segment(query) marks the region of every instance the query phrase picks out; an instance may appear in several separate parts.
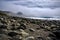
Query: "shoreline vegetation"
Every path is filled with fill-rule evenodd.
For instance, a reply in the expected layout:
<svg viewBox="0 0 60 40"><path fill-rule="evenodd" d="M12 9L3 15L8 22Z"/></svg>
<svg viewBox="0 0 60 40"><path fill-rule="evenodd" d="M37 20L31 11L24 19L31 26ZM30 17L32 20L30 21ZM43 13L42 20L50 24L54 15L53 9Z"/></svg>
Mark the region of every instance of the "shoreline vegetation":
<svg viewBox="0 0 60 40"><path fill-rule="evenodd" d="M0 11L0 40L60 40L60 20L46 20L34 19L24 18L20 17L10 16L6 14L5 13L7 12ZM8 11L7 13L9 13Z"/></svg>

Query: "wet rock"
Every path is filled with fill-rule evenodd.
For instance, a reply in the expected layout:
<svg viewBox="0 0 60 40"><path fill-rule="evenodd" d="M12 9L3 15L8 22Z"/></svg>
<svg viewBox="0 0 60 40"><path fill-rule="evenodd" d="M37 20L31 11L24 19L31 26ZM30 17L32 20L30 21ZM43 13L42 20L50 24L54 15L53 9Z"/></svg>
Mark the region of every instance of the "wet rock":
<svg viewBox="0 0 60 40"><path fill-rule="evenodd" d="M9 32L8 35L12 37L18 35L18 33L13 32Z"/></svg>

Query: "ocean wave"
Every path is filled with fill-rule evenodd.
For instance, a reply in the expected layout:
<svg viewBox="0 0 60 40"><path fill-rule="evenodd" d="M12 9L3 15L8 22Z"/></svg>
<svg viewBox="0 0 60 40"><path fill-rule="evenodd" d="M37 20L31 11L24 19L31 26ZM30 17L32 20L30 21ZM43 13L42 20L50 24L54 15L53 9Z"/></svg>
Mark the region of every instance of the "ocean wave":
<svg viewBox="0 0 60 40"><path fill-rule="evenodd" d="M45 18L33 17L26 17L24 18L36 19L48 20L60 20L60 18Z"/></svg>

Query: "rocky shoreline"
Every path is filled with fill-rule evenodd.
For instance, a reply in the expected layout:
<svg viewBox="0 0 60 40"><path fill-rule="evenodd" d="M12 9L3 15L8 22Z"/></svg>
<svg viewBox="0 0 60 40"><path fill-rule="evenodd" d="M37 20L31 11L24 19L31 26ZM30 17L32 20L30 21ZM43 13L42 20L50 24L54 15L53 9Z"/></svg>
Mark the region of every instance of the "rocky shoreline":
<svg viewBox="0 0 60 40"><path fill-rule="evenodd" d="M15 17L6 15L0 14L0 40L60 40L60 20L45 20L31 19L19 17Z"/></svg>

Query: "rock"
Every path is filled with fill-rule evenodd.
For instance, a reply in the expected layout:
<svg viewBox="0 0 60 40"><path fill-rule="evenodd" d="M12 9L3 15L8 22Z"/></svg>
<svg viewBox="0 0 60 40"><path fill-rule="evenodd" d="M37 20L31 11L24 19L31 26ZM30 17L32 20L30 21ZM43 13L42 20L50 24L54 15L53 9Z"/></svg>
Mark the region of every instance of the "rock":
<svg viewBox="0 0 60 40"><path fill-rule="evenodd" d="M45 26L45 28L48 28L48 26Z"/></svg>
<svg viewBox="0 0 60 40"><path fill-rule="evenodd" d="M56 37L47 37L47 40L57 40Z"/></svg>
<svg viewBox="0 0 60 40"><path fill-rule="evenodd" d="M48 36L51 37L55 37L57 35L53 34L49 34Z"/></svg>
<svg viewBox="0 0 60 40"><path fill-rule="evenodd" d="M7 24L7 22L3 20L1 20L1 23L6 24Z"/></svg>
<svg viewBox="0 0 60 40"><path fill-rule="evenodd" d="M14 32L9 32L8 35L12 37L18 35L18 33Z"/></svg>
<svg viewBox="0 0 60 40"><path fill-rule="evenodd" d="M56 36L56 38L60 40L60 30L55 31L53 32Z"/></svg>
<svg viewBox="0 0 60 40"><path fill-rule="evenodd" d="M54 28L51 30L56 31L57 28Z"/></svg>
<svg viewBox="0 0 60 40"><path fill-rule="evenodd" d="M44 27L49 30L50 31L51 31L51 27L47 26Z"/></svg>
<svg viewBox="0 0 60 40"><path fill-rule="evenodd" d="M15 30L15 24L13 24L9 27L11 30Z"/></svg>
<svg viewBox="0 0 60 40"><path fill-rule="evenodd" d="M36 31L32 28L30 28L29 31L34 32Z"/></svg>
<svg viewBox="0 0 60 40"><path fill-rule="evenodd" d="M10 40L7 38L9 37L4 34L0 34L0 40Z"/></svg>
<svg viewBox="0 0 60 40"><path fill-rule="evenodd" d="M11 30L16 29L11 26L8 26L7 29L9 30Z"/></svg>
<svg viewBox="0 0 60 40"><path fill-rule="evenodd" d="M56 27L56 25L51 25L51 27Z"/></svg>
<svg viewBox="0 0 60 40"><path fill-rule="evenodd" d="M51 30L51 27L46 28L49 30Z"/></svg>
<svg viewBox="0 0 60 40"><path fill-rule="evenodd" d="M57 40L56 37L56 35L52 33L53 34L49 34L47 38L47 39L52 40Z"/></svg>
<svg viewBox="0 0 60 40"><path fill-rule="evenodd" d="M39 26L38 28L35 29L40 30Z"/></svg>
<svg viewBox="0 0 60 40"><path fill-rule="evenodd" d="M6 29L8 27L5 25L0 25L0 29Z"/></svg>
<svg viewBox="0 0 60 40"><path fill-rule="evenodd" d="M18 35L17 35L13 37L14 39L15 40L22 40L22 36Z"/></svg>
<svg viewBox="0 0 60 40"><path fill-rule="evenodd" d="M22 37L20 35L19 39L22 40Z"/></svg>
<svg viewBox="0 0 60 40"><path fill-rule="evenodd" d="M0 20L4 20L4 18L0 18Z"/></svg>
<svg viewBox="0 0 60 40"><path fill-rule="evenodd" d="M29 36L29 33L25 32L24 30L20 29L22 36L25 37Z"/></svg>
<svg viewBox="0 0 60 40"><path fill-rule="evenodd" d="M47 40L52 40L51 37L47 37Z"/></svg>
<svg viewBox="0 0 60 40"><path fill-rule="evenodd" d="M36 36L36 40L44 40L43 37L38 36L37 38Z"/></svg>
<svg viewBox="0 0 60 40"><path fill-rule="evenodd" d="M21 29L25 30L26 29L26 25L22 24L16 29Z"/></svg>
<svg viewBox="0 0 60 40"><path fill-rule="evenodd" d="M15 26L8 26L7 29L10 30L15 30Z"/></svg>
<svg viewBox="0 0 60 40"><path fill-rule="evenodd" d="M32 36L30 36L25 39L27 40L34 40L34 37Z"/></svg>
<svg viewBox="0 0 60 40"><path fill-rule="evenodd" d="M20 24L18 23L15 24L18 26L20 26Z"/></svg>
<svg viewBox="0 0 60 40"><path fill-rule="evenodd" d="M13 26L15 26L15 24L10 25Z"/></svg>
<svg viewBox="0 0 60 40"><path fill-rule="evenodd" d="M12 19L9 21L14 22L17 20Z"/></svg>
<svg viewBox="0 0 60 40"><path fill-rule="evenodd" d="M11 24L11 26L8 26L8 29L15 30L21 25L18 23L13 24L15 23Z"/></svg>

